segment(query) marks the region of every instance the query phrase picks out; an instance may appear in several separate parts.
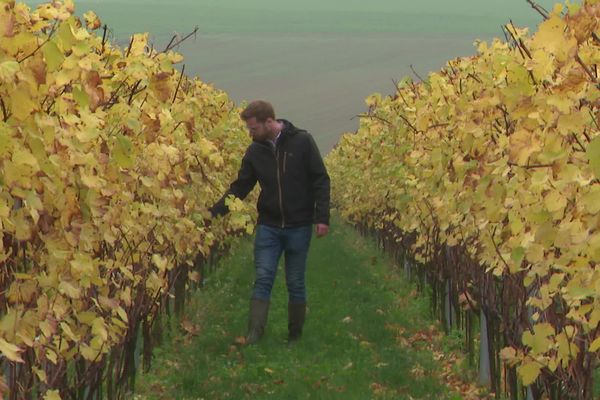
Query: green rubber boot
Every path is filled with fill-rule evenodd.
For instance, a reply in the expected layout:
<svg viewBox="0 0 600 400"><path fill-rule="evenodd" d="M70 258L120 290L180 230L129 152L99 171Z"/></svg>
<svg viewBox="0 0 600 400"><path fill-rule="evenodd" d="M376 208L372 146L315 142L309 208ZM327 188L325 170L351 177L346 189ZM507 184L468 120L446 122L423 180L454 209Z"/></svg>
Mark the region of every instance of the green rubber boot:
<svg viewBox="0 0 600 400"><path fill-rule="evenodd" d="M305 321L306 309L306 304L288 304L288 343L293 343L300 339L302 335L303 326Z"/></svg>
<svg viewBox="0 0 600 400"><path fill-rule="evenodd" d="M246 336L246 344L254 344L260 340L264 333L267 320L269 305L269 300L255 299L254 297L250 302L250 306L248 328L248 332Z"/></svg>

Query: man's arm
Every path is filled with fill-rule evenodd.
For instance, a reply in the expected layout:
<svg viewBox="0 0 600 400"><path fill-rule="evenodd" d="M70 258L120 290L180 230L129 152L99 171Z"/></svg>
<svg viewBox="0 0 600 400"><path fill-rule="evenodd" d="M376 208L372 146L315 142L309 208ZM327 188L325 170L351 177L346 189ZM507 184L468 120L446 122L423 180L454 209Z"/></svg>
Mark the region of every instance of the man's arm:
<svg viewBox="0 0 600 400"><path fill-rule="evenodd" d="M330 212L330 179L325 167L324 163L317 146L312 136L308 135L309 141L309 172L311 179L313 192L315 196L315 221L317 225L317 237L324 236L327 232L327 227L329 226Z"/></svg>
<svg viewBox="0 0 600 400"><path fill-rule="evenodd" d="M213 218L214 217L227 214L229 210L225 203L226 196L233 195L242 200L245 198L254 187L257 181L257 177L251 164L247 158L247 152L244 157L236 180L232 182L229 189L209 210Z"/></svg>

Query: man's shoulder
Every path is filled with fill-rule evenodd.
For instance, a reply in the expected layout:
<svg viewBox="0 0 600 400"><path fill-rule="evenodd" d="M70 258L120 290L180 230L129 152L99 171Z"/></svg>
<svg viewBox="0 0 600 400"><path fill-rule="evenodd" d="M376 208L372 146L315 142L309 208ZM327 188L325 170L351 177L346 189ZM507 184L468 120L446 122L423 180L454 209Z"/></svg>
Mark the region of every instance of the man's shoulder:
<svg viewBox="0 0 600 400"><path fill-rule="evenodd" d="M299 129L291 135L287 141L287 146L298 149L298 150L303 149L309 149L311 146L311 142L314 141L310 133L305 130Z"/></svg>
<svg viewBox="0 0 600 400"><path fill-rule="evenodd" d="M269 150L269 149L268 145L264 142L256 141L252 141L248 146L246 152L247 153L249 153L259 151Z"/></svg>
<svg viewBox="0 0 600 400"><path fill-rule="evenodd" d="M284 124L284 133L289 134L287 135L294 136L300 134L304 135L309 134L307 130L300 128L296 126L291 122L285 119L280 119L278 120Z"/></svg>
<svg viewBox="0 0 600 400"><path fill-rule="evenodd" d="M286 140L293 146L304 146L311 147L314 140L313 136L305 129L296 126L287 120L283 120L286 125L286 129L285 133L289 140Z"/></svg>
<svg viewBox="0 0 600 400"><path fill-rule="evenodd" d="M292 131L290 136L291 136L303 141L309 140L312 136L307 130L300 128L294 127L294 130Z"/></svg>

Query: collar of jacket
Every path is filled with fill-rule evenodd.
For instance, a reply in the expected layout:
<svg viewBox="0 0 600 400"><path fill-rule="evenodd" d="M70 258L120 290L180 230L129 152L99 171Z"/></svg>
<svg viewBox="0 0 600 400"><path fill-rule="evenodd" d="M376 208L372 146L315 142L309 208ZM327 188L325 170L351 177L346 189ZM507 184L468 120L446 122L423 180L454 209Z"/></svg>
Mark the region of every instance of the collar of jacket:
<svg viewBox="0 0 600 400"><path fill-rule="evenodd" d="M299 129L295 127L292 123L284 119L277 119L277 121L282 122L284 125L277 143L281 143L287 139L287 137L295 135L298 133ZM262 141L264 140L254 140L254 142L268 147L272 148L271 144L268 140Z"/></svg>

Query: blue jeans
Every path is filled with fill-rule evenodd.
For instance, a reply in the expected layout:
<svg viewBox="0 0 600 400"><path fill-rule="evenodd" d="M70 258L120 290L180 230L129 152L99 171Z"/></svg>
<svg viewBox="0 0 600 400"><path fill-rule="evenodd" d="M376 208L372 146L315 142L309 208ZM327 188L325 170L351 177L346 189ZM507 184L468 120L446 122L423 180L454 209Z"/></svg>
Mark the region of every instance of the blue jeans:
<svg viewBox="0 0 600 400"><path fill-rule="evenodd" d="M289 304L306 304L305 274L308 251L312 233L312 225L294 228L280 228L263 225L258 225L256 229L254 252L256 275L252 297L258 299L269 300L276 274L280 257L284 252L285 260L285 270Z"/></svg>

